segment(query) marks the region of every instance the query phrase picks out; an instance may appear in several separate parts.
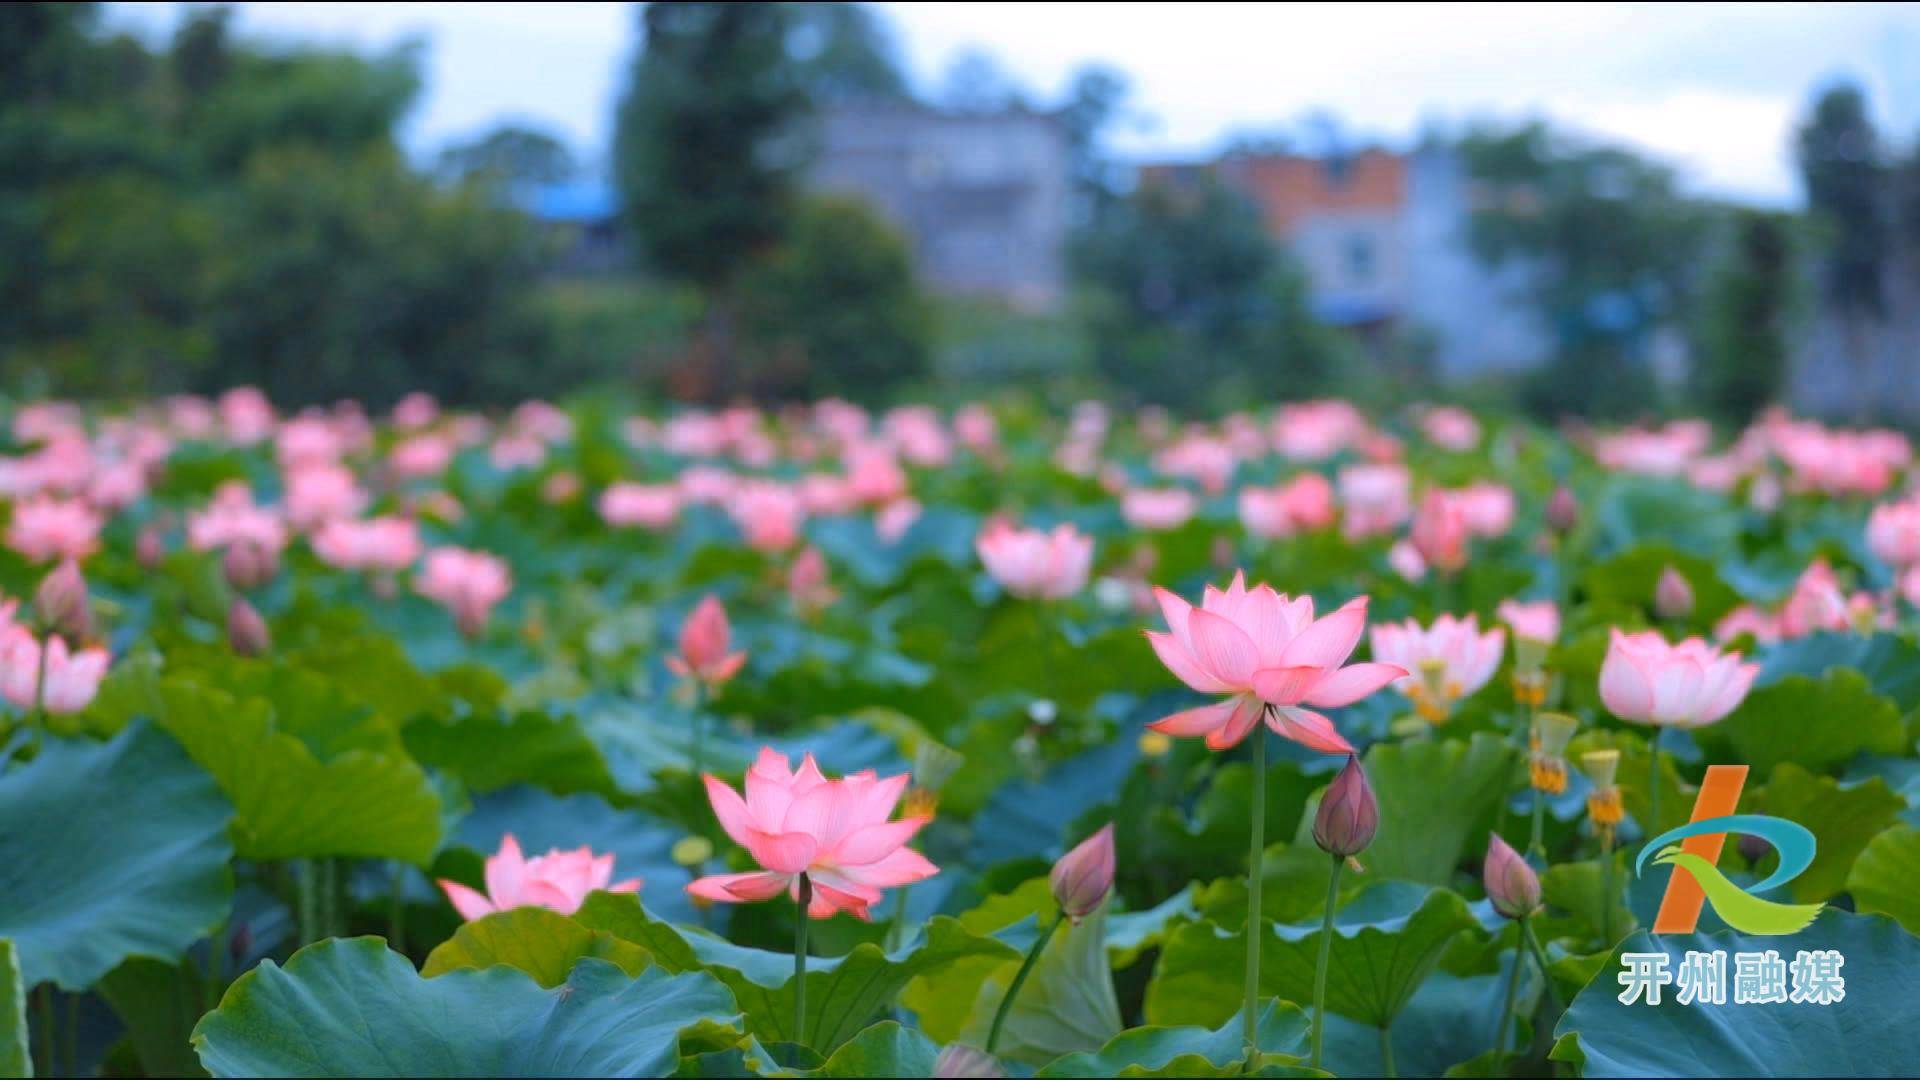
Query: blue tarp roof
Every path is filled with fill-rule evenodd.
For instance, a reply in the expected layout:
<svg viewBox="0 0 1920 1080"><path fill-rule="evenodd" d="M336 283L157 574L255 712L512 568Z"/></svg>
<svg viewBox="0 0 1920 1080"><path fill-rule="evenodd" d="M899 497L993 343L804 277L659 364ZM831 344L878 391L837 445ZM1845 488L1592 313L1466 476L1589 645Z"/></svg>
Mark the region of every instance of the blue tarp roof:
<svg viewBox="0 0 1920 1080"><path fill-rule="evenodd" d="M618 199L611 185L600 180L584 180L557 184L541 185L524 189L515 195L515 203L537 219L548 222L581 224L602 221L612 218L618 211Z"/></svg>

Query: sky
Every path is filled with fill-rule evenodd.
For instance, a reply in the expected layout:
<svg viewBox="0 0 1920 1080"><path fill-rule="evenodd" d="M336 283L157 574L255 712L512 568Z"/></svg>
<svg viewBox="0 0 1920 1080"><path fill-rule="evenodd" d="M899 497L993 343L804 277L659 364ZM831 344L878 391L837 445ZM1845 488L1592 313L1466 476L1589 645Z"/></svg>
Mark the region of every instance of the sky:
<svg viewBox="0 0 1920 1080"><path fill-rule="evenodd" d="M1765 204L1791 206L1802 201L1789 146L1794 125L1814 90L1840 76L1866 86L1883 129L1909 141L1920 132L1920 4L1462 4L1354 5L882 3L915 87L931 92L957 55L984 49L1041 102L1057 98L1075 69L1093 61L1121 69L1133 80L1132 114L1113 136L1113 149L1129 158L1202 158L1235 132L1286 132L1314 112L1331 112L1351 138L1408 143L1425 127L1534 117L1641 150L1678 168L1689 190ZM533 121L560 134L592 161L603 154L637 25L632 5L577 3L240 3L237 27L249 39L320 42L378 49L415 37L425 42L426 90L404 136L421 153L506 119ZM155 35L168 33L188 4L110 4L110 21Z"/></svg>

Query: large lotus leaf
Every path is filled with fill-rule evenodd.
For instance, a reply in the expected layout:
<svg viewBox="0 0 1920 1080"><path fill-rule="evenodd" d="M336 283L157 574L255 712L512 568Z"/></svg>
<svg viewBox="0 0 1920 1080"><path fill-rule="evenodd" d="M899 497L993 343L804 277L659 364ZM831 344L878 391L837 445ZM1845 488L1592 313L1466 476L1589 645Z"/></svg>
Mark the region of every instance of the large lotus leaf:
<svg viewBox="0 0 1920 1080"><path fill-rule="evenodd" d="M176 965L136 956L104 976L95 988L126 1027L127 1037L146 1077L194 1077L206 1075L190 1043L190 1035L210 992L205 976L192 960Z"/></svg>
<svg viewBox="0 0 1920 1080"><path fill-rule="evenodd" d="M1920 827L1901 825L1886 830L1872 839L1854 862L1847 880L1847 890L1852 896L1858 911L1888 914L1913 933L1920 934Z"/></svg>
<svg viewBox="0 0 1920 1080"><path fill-rule="evenodd" d="M1599 553L1605 555L1625 551L1641 543L1662 543L1679 550L1710 559L1733 548L1740 518L1722 497L1677 480L1637 476L1613 477L1594 506L1594 542Z"/></svg>
<svg viewBox="0 0 1920 1080"><path fill-rule="evenodd" d="M808 959L806 1031L794 1038L793 955L745 947L699 931L664 922L648 914L634 896L595 892L574 917L584 927L606 931L646 948L658 966L670 971L707 970L728 987L746 1015L749 1031L768 1043L799 1042L821 1053L830 1053L868 1024L915 976L928 975L972 957L1017 957L1015 949L992 938L974 934L953 918L936 917L902 947L890 953L871 943L861 943L840 957L815 957Z"/></svg>
<svg viewBox="0 0 1920 1080"><path fill-rule="evenodd" d="M1374 745L1365 755L1365 766L1379 804L1381 827L1363 859L1371 874L1438 885L1449 884L1475 838L1482 835L1500 800L1507 794L1516 752L1506 739L1479 732L1469 741L1434 739Z"/></svg>
<svg viewBox="0 0 1920 1080"><path fill-rule="evenodd" d="M11 940L0 938L0 1077L32 1077L32 1068L29 1032L26 1015L26 991L15 947Z"/></svg>
<svg viewBox="0 0 1920 1080"><path fill-rule="evenodd" d="M442 827L440 801L423 770L398 748L382 752L356 747L322 760L307 740L277 729L272 709L261 699L237 700L221 690L170 682L160 688L161 706L156 720L185 745L195 761L212 773L235 806L234 841L241 856L258 860L337 856L396 858L424 866L438 846Z"/></svg>
<svg viewBox="0 0 1920 1080"><path fill-rule="evenodd" d="M618 792L599 749L572 718L529 711L505 715L489 709L445 718L426 716L416 719L403 730L407 750L419 763L456 775L469 790L484 793L514 784L530 784L557 793L591 792L612 798Z"/></svg>
<svg viewBox="0 0 1920 1080"><path fill-rule="evenodd" d="M1077 924L1067 923L1058 927L1033 967L1025 985L1006 1017L997 1052L1008 1060L1042 1065L1064 1054L1097 1049L1124 1029L1105 948L1105 904ZM985 1045L993 1016L1000 1006L1014 973L1010 966L987 979L976 994L971 1019L963 1040L974 1045Z"/></svg>
<svg viewBox="0 0 1920 1080"><path fill-rule="evenodd" d="M1920 999L1912 991L1913 972L1920 963L1920 941L1889 918L1829 911L1800 933L1787 937L1749 937L1729 932L1682 935L1636 934L1623 943L1595 979L1573 1001L1556 1028L1555 1059L1575 1063L1584 1076L1900 1076L1913 1071L1911 1033L1920 1027ZM1803 1003L1735 1004L1732 971L1735 953L1773 950L1790 963L1800 951L1836 949L1843 955L1844 998L1829 1004ZM1670 985L1658 1005L1622 1003L1615 974L1622 970L1621 953L1665 953L1671 971L1678 971L1688 951L1727 951L1729 975L1726 1005L1681 1004Z"/></svg>
<svg viewBox="0 0 1920 1080"><path fill-rule="evenodd" d="M725 1022L736 1013L730 995L714 979L698 972L674 975L652 968L635 978L603 959L582 959L562 986L545 989L523 972L507 967L456 971L428 980L376 938L326 940L297 952L283 967L267 961L232 984L218 1009L203 1018L192 1035L203 1064L214 1076L305 1077L336 1076L537 1077L662 1075L675 1069L678 1031L702 1021Z"/></svg>
<svg viewBox="0 0 1920 1080"><path fill-rule="evenodd" d="M476 798L472 809L455 828L452 843L471 849L477 857L496 853L505 834L512 833L524 851L533 856L554 847L565 850L587 845L596 853L615 855L614 882L639 876L648 909L672 921L694 923L701 919L684 890L693 875L671 858L672 846L687 833L637 810L616 810L598 796L587 793L559 796L536 787L513 786Z"/></svg>
<svg viewBox="0 0 1920 1080"><path fill-rule="evenodd" d="M1131 739L1115 739L1052 767L1043 779L1014 779L997 790L975 818L970 863L982 866L1027 855L1052 856L1061 851L1065 826L1090 809L1113 800L1138 756L1137 742Z"/></svg>
<svg viewBox="0 0 1920 1080"><path fill-rule="evenodd" d="M803 1076L830 1078L884 1077L908 1078L933 1076L939 1049L925 1034L892 1021L886 1021L868 1027L835 1050L820 1067L798 1073Z"/></svg>
<svg viewBox="0 0 1920 1080"><path fill-rule="evenodd" d="M1663 544L1644 544L1588 567L1581 580L1590 604L1609 603L1631 610L1650 610L1656 585L1665 568L1672 567L1685 578L1692 588L1695 604L1690 619L1694 627L1710 627L1739 601L1739 597L1721 579L1712 560L1683 552Z"/></svg>
<svg viewBox="0 0 1920 1080"><path fill-rule="evenodd" d="M168 735L144 723L133 723L109 742L50 739L37 757L0 775L0 937L12 939L27 986L50 980L71 991L82 991L129 956L173 959L225 918L232 896L228 826L234 810L210 777Z"/></svg>
<svg viewBox="0 0 1920 1080"><path fill-rule="evenodd" d="M1068 1054L1048 1064L1033 1075L1046 1078L1101 1077L1201 1077L1242 1075L1245 1061L1245 1034L1241 1015L1237 1013L1218 1028L1148 1026L1131 1029L1114 1037L1097 1051ZM1284 1066L1300 1061L1307 1053L1311 1021L1299 1007L1287 1002L1267 1001L1262 1004L1255 1037L1263 1056L1263 1075L1285 1075Z"/></svg>
<svg viewBox="0 0 1920 1080"><path fill-rule="evenodd" d="M1920 706L1920 646L1895 633L1883 632L1867 635L1844 632L1822 632L1768 646L1756 656L1763 666L1754 683L1758 687L1769 686L1791 675L1803 675L1818 678L1835 669L1853 669L1865 676L1874 692L1893 701L1899 710L1907 713Z"/></svg>
<svg viewBox="0 0 1920 1080"><path fill-rule="evenodd" d="M612 962L630 974L638 974L650 961L644 949L604 931L589 930L565 915L539 907L523 907L495 913L461 926L452 937L435 948L422 966L422 975L432 978L454 970L505 965L530 974L543 988L562 984L581 958L594 957Z"/></svg>
<svg viewBox="0 0 1920 1080"><path fill-rule="evenodd" d="M1872 839L1893 824L1906 803L1877 777L1863 783L1843 785L1828 777L1816 776L1790 762L1776 767L1754 803L1755 811L1798 823L1814 833L1817 844L1813 862L1789 886L1793 902L1804 903L1826 900L1844 890L1852 864Z"/></svg>
<svg viewBox="0 0 1920 1080"><path fill-rule="evenodd" d="M1500 955L1502 967L1494 973L1458 975L1436 970L1421 985L1395 1018L1390 1031L1397 1072L1403 1076L1436 1076L1491 1049L1498 1034L1498 1018L1504 999L1508 971L1520 954L1511 949ZM1324 1049L1323 1067L1340 1076L1385 1076L1380 1030L1369 1024L1336 1014L1330 1016ZM1530 963L1523 963L1518 999L1522 1010L1539 994L1539 981Z"/></svg>
<svg viewBox="0 0 1920 1080"><path fill-rule="evenodd" d="M1756 689L1723 721L1695 733L1712 761L1749 764L1759 774L1769 773L1781 762L1791 762L1820 773L1839 767L1864 750L1898 755L1907 739L1899 711L1890 700L1874 693L1864 674L1838 668L1817 679L1802 675L1785 676L1767 687Z"/></svg>
<svg viewBox="0 0 1920 1080"><path fill-rule="evenodd" d="M1357 895L1336 912L1327 998L1328 1009L1377 1026L1390 1022L1415 991L1456 935L1480 927L1465 901L1450 891L1402 882L1380 882ZM1244 932L1228 931L1208 921L1180 926L1166 943L1146 995L1146 1017L1151 1024L1217 1024L1240 1007L1246 943ZM1310 1002L1322 935L1319 918L1307 922L1269 925L1259 971L1261 993L1296 1002Z"/></svg>

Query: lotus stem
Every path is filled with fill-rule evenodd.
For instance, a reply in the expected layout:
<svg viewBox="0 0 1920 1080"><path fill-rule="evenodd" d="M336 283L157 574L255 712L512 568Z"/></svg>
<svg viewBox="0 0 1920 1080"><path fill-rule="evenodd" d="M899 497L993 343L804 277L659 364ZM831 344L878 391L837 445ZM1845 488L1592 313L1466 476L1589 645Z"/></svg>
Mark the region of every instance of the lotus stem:
<svg viewBox="0 0 1920 1080"><path fill-rule="evenodd" d="M796 1044L805 1045L806 999L806 986L805 982L809 924L811 917L809 912L812 896L812 886L808 875L803 872L798 876L796 902L796 922L794 956L795 1012L794 1039Z"/></svg>
<svg viewBox="0 0 1920 1080"><path fill-rule="evenodd" d="M41 1071L35 1075L53 1076L57 1070L55 1030L55 1007L53 999L53 988L51 983L43 983L35 990L41 1022L41 1036L40 1045Z"/></svg>
<svg viewBox="0 0 1920 1080"><path fill-rule="evenodd" d="M1250 841L1246 932L1247 948L1243 1010L1244 1037L1250 1070L1257 1065L1259 1052L1257 1003L1262 936L1261 902L1263 882L1265 795L1265 725L1263 721L1255 725L1251 738L1252 765Z"/></svg>
<svg viewBox="0 0 1920 1080"><path fill-rule="evenodd" d="M1545 993L1556 1011L1561 1010L1561 1003L1550 973L1546 956L1531 928L1530 917L1523 917L1519 920L1522 939L1539 968L1542 976Z"/></svg>
<svg viewBox="0 0 1920 1080"><path fill-rule="evenodd" d="M1379 1028L1380 1047L1382 1059L1383 1075L1390 1080L1397 1077L1397 1073L1393 1053L1391 1034L1391 1022Z"/></svg>
<svg viewBox="0 0 1920 1080"><path fill-rule="evenodd" d="M704 772L704 751L706 720L705 707L707 697L700 682L695 681L693 685L693 731L691 751L691 762L693 775L697 778Z"/></svg>
<svg viewBox="0 0 1920 1080"><path fill-rule="evenodd" d="M1066 917L1063 913L1044 929L1033 943L1000 1002L991 1025L985 1050L990 1055L994 1053L1005 1023L1014 1002L1048 943Z"/></svg>
<svg viewBox="0 0 1920 1080"><path fill-rule="evenodd" d="M1545 853L1543 834L1544 802L1544 792L1538 788L1533 788L1533 797L1531 835L1528 850L1530 854L1538 853L1544 861Z"/></svg>
<svg viewBox="0 0 1920 1080"><path fill-rule="evenodd" d="M1338 885L1344 863L1337 855L1332 860L1321 933L1320 949L1316 969L1313 1005L1314 1015L1311 1055L1311 1067L1318 1069L1321 1062L1326 1020L1325 1001L1326 982L1329 968L1334 916L1337 900ZM1387 1074L1392 1075L1390 1063ZM1386 1058L1390 1062L1390 1049Z"/></svg>
<svg viewBox="0 0 1920 1080"><path fill-rule="evenodd" d="M32 746L36 759L40 752L48 724L48 716L45 706L45 698L44 687L47 669L48 644L52 634L48 634L46 640L41 641L37 662L37 670L35 682L33 714L34 732Z"/></svg>
<svg viewBox="0 0 1920 1080"><path fill-rule="evenodd" d="M1499 1018L1495 1042L1496 1052L1504 1053L1509 1050L1515 1022L1514 1011L1519 973L1524 961L1522 946L1516 943L1515 955L1510 969L1504 996L1504 1002Z"/></svg>
<svg viewBox="0 0 1920 1080"><path fill-rule="evenodd" d="M405 937L405 902L406 868L404 863L397 859L393 861L390 877L389 942L395 951L406 954Z"/></svg>
<svg viewBox="0 0 1920 1080"><path fill-rule="evenodd" d="M1603 944L1610 950L1614 942L1612 922L1612 908L1615 900L1614 885L1614 866L1612 832L1610 828L1603 831L1602 842L1602 885L1603 893L1601 909Z"/></svg>
<svg viewBox="0 0 1920 1080"><path fill-rule="evenodd" d="M1659 813L1660 748L1657 741L1658 733L1656 728L1654 735L1649 741L1650 760L1649 773L1649 806L1648 819L1645 825L1645 832L1649 840L1660 832L1658 825Z"/></svg>

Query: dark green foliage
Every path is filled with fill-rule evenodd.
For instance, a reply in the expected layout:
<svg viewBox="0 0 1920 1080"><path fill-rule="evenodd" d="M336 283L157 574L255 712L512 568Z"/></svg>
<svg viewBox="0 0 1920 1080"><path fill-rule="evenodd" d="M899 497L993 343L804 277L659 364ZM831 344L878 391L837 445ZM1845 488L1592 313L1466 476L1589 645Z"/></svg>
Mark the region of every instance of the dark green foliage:
<svg viewBox="0 0 1920 1080"><path fill-rule="evenodd" d="M1797 154L1810 208L1827 235L1824 283L1827 298L1847 315L1880 317L1885 311L1883 276L1887 236L1883 182L1885 170L1863 93L1856 85L1842 83L1826 89L1815 102L1810 117L1798 132Z"/></svg>
<svg viewBox="0 0 1920 1080"><path fill-rule="evenodd" d="M1734 215L1731 246L1706 289L1701 347L1693 375L1693 394L1698 404L1726 422L1743 422L1768 405L1782 400L1787 359L1787 324L1793 292L1793 253L1786 216L1751 209Z"/></svg>

